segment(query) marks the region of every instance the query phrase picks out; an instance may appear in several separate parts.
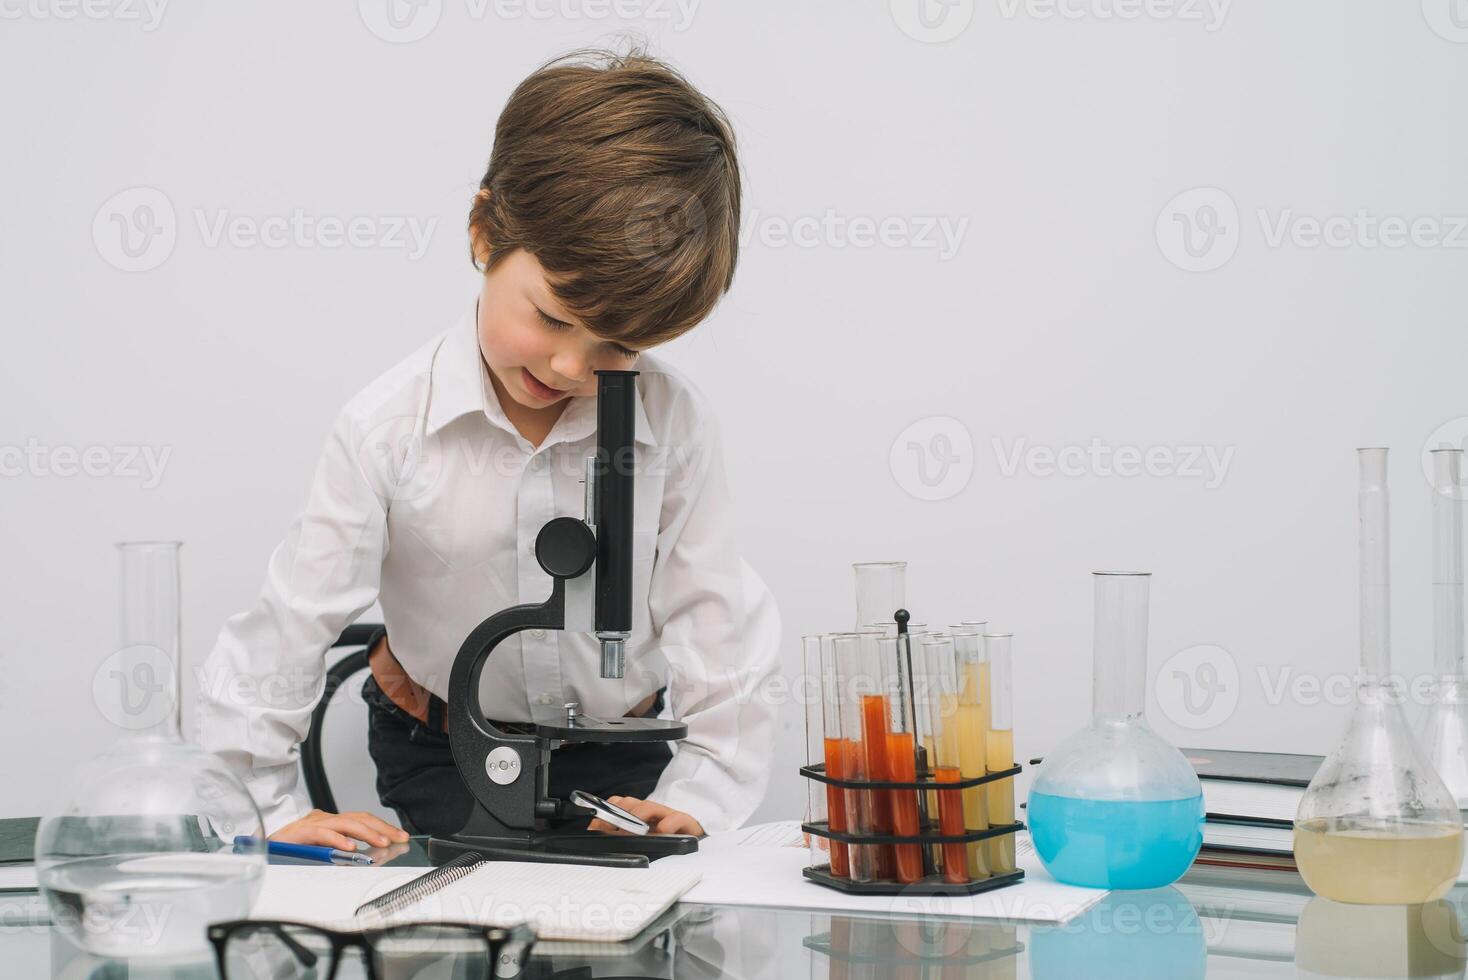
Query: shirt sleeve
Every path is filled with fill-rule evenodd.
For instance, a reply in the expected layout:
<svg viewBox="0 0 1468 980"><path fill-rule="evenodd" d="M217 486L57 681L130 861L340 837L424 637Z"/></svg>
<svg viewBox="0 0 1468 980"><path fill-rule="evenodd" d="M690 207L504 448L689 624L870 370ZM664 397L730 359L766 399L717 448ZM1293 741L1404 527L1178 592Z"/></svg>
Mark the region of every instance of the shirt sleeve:
<svg viewBox="0 0 1468 980"><path fill-rule="evenodd" d="M387 540L386 521L388 494L380 465L393 447L403 444L403 434L379 429L365 434L346 411L338 419L320 457L303 511L271 555L264 584L252 608L226 621L205 664L201 685L199 733L201 745L223 758L243 781L261 810L267 834L304 815L310 808L298 786L298 745L305 737L324 682L325 653L344 628L376 601Z"/></svg>
<svg viewBox="0 0 1468 980"><path fill-rule="evenodd" d="M694 816L709 833L741 827L761 801L769 781L776 711L768 696L768 680L777 672L780 622L772 594L738 555L733 532L733 517L716 423L706 416L701 433L687 444L671 448L649 602L659 649L667 663L669 708L689 729L649 798Z"/></svg>

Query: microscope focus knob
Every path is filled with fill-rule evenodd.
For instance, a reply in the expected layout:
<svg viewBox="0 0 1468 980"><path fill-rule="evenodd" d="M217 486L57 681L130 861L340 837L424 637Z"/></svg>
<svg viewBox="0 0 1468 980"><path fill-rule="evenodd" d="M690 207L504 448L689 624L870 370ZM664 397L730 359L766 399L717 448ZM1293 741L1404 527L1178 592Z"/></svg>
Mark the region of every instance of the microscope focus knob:
<svg viewBox="0 0 1468 980"><path fill-rule="evenodd" d="M596 558L596 541L594 533L582 520L570 517L559 517L547 522L541 529L535 541L535 551L538 562L547 573L557 578L574 579L589 570Z"/></svg>

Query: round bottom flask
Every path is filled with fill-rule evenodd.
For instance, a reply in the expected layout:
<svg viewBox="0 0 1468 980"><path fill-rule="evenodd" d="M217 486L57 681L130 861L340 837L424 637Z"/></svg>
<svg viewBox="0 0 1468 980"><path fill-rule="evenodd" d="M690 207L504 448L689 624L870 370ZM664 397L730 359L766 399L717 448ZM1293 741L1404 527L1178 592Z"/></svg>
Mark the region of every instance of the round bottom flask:
<svg viewBox="0 0 1468 980"><path fill-rule="evenodd" d="M1037 854L1055 879L1070 884L1107 889L1151 889L1169 885L1189 869L1201 846L1204 810L1199 778L1184 756L1149 728L1143 717L1146 676L1146 642L1149 576L1144 573L1105 573L1094 575L1096 608L1093 721L1046 756L1030 792L1027 819Z"/></svg>

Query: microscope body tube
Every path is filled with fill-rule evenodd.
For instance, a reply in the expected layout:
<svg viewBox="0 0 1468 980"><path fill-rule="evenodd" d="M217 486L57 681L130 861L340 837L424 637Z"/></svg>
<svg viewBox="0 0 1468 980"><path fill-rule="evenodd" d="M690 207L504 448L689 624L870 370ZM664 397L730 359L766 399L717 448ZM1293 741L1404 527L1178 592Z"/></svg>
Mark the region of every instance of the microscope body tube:
<svg viewBox="0 0 1468 980"><path fill-rule="evenodd" d="M602 645L601 677L612 679L623 678L625 669L625 641L630 635L632 623L634 483L635 479L635 408L637 371L598 371L597 450L594 465L594 524L596 536L594 629Z"/></svg>

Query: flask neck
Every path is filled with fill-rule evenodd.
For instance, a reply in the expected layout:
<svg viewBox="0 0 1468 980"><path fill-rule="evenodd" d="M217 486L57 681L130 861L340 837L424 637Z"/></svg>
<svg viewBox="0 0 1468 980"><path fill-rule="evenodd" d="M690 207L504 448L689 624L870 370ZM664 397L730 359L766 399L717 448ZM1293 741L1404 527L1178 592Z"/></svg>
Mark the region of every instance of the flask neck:
<svg viewBox="0 0 1468 980"><path fill-rule="evenodd" d="M1147 638L1150 576L1145 573L1100 572L1093 575L1095 591L1093 711L1094 720L1123 722L1140 718L1145 706Z"/></svg>
<svg viewBox="0 0 1468 980"><path fill-rule="evenodd" d="M1360 641L1362 675L1369 677L1385 677L1390 671L1390 596L1388 495L1386 479L1387 449L1372 448L1358 450L1359 480L1358 502L1359 510Z"/></svg>
<svg viewBox="0 0 1468 980"><path fill-rule="evenodd" d="M131 736L181 740L180 698L181 660L179 544L175 542L129 542L118 545L120 560L120 588L119 649L109 657L94 681L94 694L105 717Z"/></svg>

